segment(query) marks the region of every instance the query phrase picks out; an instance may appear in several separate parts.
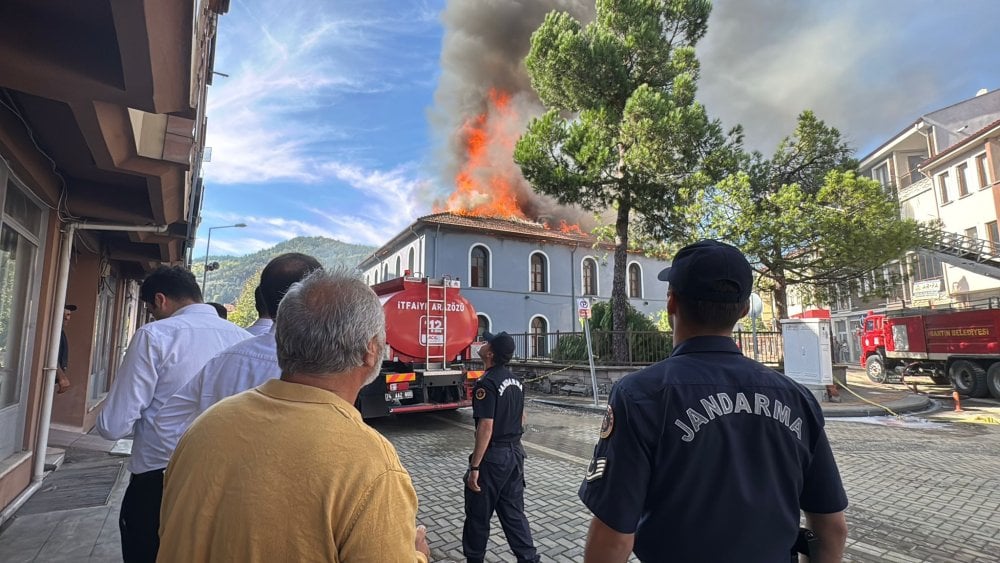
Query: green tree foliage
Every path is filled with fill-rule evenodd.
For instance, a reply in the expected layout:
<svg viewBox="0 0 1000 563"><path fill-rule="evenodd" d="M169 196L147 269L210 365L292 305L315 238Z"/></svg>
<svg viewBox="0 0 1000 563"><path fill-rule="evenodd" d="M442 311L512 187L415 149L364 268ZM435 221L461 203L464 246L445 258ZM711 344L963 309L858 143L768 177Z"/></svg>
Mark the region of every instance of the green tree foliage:
<svg viewBox="0 0 1000 563"><path fill-rule="evenodd" d="M626 338L628 354L624 360L636 363L651 363L664 359L669 356L672 350L672 339L669 333L661 331L654 320L643 315L628 303L626 303L627 319ZM612 359L612 334L613 317L610 302L599 302L593 305L591 322L592 334L592 342L595 358L604 363L609 363L603 360ZM585 334L560 335L553 356L553 360L572 363L588 361Z"/></svg>
<svg viewBox="0 0 1000 563"><path fill-rule="evenodd" d="M260 279L260 270L256 274L247 279L239 296L234 303L235 309L229 313L228 319L238 325L245 328L254 323L258 317L255 301L255 291Z"/></svg>
<svg viewBox="0 0 1000 563"><path fill-rule="evenodd" d="M816 303L826 301L834 287L843 286L856 290L858 282L866 277L884 282L884 276L871 274L919 245L921 240L916 221L900 219L898 204L892 189L854 173L858 163L850 157L853 151L837 129L827 125L808 110L799 115L796 131L780 143L770 160L755 152L744 156L742 170L719 183L705 211L710 235L732 242L741 248L756 267L768 289L774 292L777 318L787 318L787 298L790 285Z"/></svg>
<svg viewBox="0 0 1000 563"><path fill-rule="evenodd" d="M315 257L324 267L331 268L340 265L354 267L375 250L372 246L349 244L325 237L297 237L265 249L241 257L227 256L209 256L209 262L216 261L220 264L219 269L208 273L205 302L233 303L245 288L246 281L259 273L269 260L283 253L298 252ZM192 271L200 283L204 267L204 256L193 260Z"/></svg>
<svg viewBox="0 0 1000 563"><path fill-rule="evenodd" d="M532 37L526 64L533 86L549 111L531 122L515 148L515 160L535 190L554 197L563 204L573 204L595 212L615 208L615 249L612 297L614 328L624 331L627 319L625 278L630 221L657 238L680 238L692 221L687 203L732 166L732 145L739 143L740 131L734 128L727 140L718 121L709 120L704 107L694 99L699 70L693 47L705 35L711 4L705 0L597 0L595 21L585 26L565 12L550 12ZM623 332L615 337L615 358L624 359L628 349Z"/></svg>

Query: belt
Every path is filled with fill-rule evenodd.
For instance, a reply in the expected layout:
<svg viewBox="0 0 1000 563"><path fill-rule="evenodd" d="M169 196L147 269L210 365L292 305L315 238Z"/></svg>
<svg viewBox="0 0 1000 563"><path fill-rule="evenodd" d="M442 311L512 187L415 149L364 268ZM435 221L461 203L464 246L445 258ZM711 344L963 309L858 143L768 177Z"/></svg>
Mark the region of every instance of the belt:
<svg viewBox="0 0 1000 563"><path fill-rule="evenodd" d="M157 479L162 481L166 469L158 469L151 471L133 474L130 479L130 482L140 481L145 481Z"/></svg>
<svg viewBox="0 0 1000 563"><path fill-rule="evenodd" d="M506 447L511 447L520 444L520 439L515 439L511 440L494 440L489 443L489 446Z"/></svg>

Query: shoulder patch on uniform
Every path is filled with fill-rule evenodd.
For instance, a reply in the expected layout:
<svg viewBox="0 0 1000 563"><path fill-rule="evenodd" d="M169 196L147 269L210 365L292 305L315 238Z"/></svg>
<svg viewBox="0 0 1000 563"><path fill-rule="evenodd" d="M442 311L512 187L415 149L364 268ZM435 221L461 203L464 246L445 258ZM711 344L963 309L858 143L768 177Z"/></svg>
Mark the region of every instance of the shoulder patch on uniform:
<svg viewBox="0 0 1000 563"><path fill-rule="evenodd" d="M607 439L611 434L614 427L614 413L611 405L609 403L600 430L600 439Z"/></svg>
<svg viewBox="0 0 1000 563"><path fill-rule="evenodd" d="M599 479L603 477L607 463L607 458L593 458L589 466L585 479L588 483Z"/></svg>
<svg viewBox="0 0 1000 563"><path fill-rule="evenodd" d="M475 398L478 400L482 400L485 399L486 395L486 390L483 388L478 388L475 394Z"/></svg>

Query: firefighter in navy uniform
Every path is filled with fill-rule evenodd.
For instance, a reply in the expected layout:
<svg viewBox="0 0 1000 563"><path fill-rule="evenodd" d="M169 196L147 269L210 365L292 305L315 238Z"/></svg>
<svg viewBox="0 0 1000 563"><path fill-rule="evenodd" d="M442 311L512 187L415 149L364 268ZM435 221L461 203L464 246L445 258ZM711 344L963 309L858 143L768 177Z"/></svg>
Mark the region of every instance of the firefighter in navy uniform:
<svg viewBox="0 0 1000 563"><path fill-rule="evenodd" d="M507 366L515 350L514 340L505 331L495 335L488 333L484 334L485 344L479 353L487 370L475 384L473 390L473 415L476 423L475 446L465 478L465 521L463 531L463 552L469 562L482 562L485 556L492 514L496 512L510 547L518 562L535 562L539 560L524 511L524 464L525 454L520 440L523 432L523 416L524 398L522 381Z"/></svg>
<svg viewBox="0 0 1000 563"><path fill-rule="evenodd" d="M578 494L592 514L584 562L625 562L632 551L642 561L773 563L788 560L798 535L801 510L818 538L818 545L811 545L811 563L840 561L846 539L846 494L824 430L822 412L811 392L788 378L742 355L732 339L732 327L748 312L753 272L742 252L731 246L706 240L681 249L659 279L668 282L667 307L675 347L670 358L620 379L613 388L593 459Z"/></svg>

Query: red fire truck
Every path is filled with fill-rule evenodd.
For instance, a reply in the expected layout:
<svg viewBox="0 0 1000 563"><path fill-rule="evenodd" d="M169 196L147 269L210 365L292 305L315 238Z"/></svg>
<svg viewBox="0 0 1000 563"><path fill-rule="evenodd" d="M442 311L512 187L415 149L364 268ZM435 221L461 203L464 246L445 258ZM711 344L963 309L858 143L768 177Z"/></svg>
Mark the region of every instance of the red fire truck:
<svg viewBox="0 0 1000 563"><path fill-rule="evenodd" d="M868 377L874 382L885 383L907 375L927 375L940 384L951 383L960 393L973 397L993 396L1000 400L1000 308L955 310L902 310L888 315L871 312L865 317L862 338L862 355Z"/></svg>
<svg viewBox="0 0 1000 563"><path fill-rule="evenodd" d="M382 302L386 318L386 354L381 371L376 380L361 390L356 405L364 418L374 418L399 413L454 409L471 405L471 386L483 371L468 370L465 364L470 360L477 333L478 319L472 306L460 293L460 280L445 278L434 279L423 277L403 276L371 286Z"/></svg>

